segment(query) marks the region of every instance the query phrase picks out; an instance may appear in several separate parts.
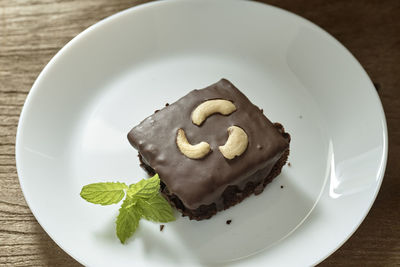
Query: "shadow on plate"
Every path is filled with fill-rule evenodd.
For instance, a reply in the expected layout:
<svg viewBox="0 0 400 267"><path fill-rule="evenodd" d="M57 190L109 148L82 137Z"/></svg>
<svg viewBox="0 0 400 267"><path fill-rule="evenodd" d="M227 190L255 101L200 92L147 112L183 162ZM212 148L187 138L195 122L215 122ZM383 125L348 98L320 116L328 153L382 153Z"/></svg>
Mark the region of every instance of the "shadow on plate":
<svg viewBox="0 0 400 267"><path fill-rule="evenodd" d="M199 263L210 265L216 264L221 265L253 255L266 249L288 236L307 216L313 207L316 199L312 199L299 190L290 180L284 171L280 176L267 186L262 194L257 196L252 195L241 203L225 211L219 213L209 220L201 221L190 221L187 217L179 219L175 223L168 225L168 231L173 231L183 245L187 249L182 254L198 259ZM228 220L232 220L230 224L226 224Z"/></svg>

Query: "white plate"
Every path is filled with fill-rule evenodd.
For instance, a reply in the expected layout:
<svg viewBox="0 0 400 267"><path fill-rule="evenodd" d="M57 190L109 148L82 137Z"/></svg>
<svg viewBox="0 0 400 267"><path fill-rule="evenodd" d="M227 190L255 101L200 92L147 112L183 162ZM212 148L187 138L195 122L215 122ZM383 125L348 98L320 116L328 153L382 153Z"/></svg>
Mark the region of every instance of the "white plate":
<svg viewBox="0 0 400 267"><path fill-rule="evenodd" d="M139 6L114 15L89 28L71 41L53 58L40 75L30 92L22 112L17 136L16 157L21 186L30 208L41 225L56 243L82 264L93 266L182 266L225 264L232 266L304 266L318 263L339 247L356 229L369 211L381 184L387 157L387 130L383 110L372 83L363 69L352 55L332 37L312 23L285 11L262 4L244 1L162 1ZM128 143L126 133L135 125L168 102L173 102L193 89L205 87L223 77L228 78L265 112L271 120L281 122L292 136L290 163L259 197L253 196L236 206L208 220L199 222L180 217L160 232L157 224L141 221L140 229L126 245L121 245L115 234L114 222L119 205L101 207L86 202L78 196L82 186L92 182L116 180L131 183L146 176L138 165L137 153ZM226 219L232 219L230 226L225 223Z"/></svg>

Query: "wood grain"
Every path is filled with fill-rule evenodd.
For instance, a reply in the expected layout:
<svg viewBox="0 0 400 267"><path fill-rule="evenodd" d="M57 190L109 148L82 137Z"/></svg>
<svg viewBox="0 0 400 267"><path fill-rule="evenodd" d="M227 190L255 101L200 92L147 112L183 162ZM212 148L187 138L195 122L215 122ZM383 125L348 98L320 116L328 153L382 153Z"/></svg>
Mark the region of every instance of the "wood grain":
<svg viewBox="0 0 400 267"><path fill-rule="evenodd" d="M19 115L27 94L35 79L46 64L62 46L87 27L108 16L122 10L148 1L108 0L0 0L0 266L81 266L77 262L60 249L48 236L39 225L28 208L21 191L16 172L14 153L15 137ZM336 252L323 262L319 266L400 266L400 168L398 162L400 154L400 1L394 0L381 1L343 0L338 1L302 0L296 1L284 0L271 0L266 2L287 9L312 21L332 34L350 50L365 68L373 81L379 84L379 94L384 107L388 123L390 148L387 168L383 184L377 199L367 218L353 236Z"/></svg>

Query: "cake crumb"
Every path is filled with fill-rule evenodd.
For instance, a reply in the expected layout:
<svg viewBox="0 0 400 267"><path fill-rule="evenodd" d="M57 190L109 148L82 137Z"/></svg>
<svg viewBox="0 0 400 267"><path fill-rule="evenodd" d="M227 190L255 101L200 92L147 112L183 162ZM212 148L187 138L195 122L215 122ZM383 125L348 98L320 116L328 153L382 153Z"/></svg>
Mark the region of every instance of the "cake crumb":
<svg viewBox="0 0 400 267"><path fill-rule="evenodd" d="M291 163L289 162L288 161L288 166L291 167Z"/></svg>
<svg viewBox="0 0 400 267"><path fill-rule="evenodd" d="M160 231L164 231L163 230L165 226L166 225L160 225Z"/></svg>
<svg viewBox="0 0 400 267"><path fill-rule="evenodd" d="M299 119L302 119L304 117L301 115L299 115Z"/></svg>
<svg viewBox="0 0 400 267"><path fill-rule="evenodd" d="M263 113L263 109L260 109L261 113Z"/></svg>
<svg viewBox="0 0 400 267"><path fill-rule="evenodd" d="M231 224L232 220L230 219L226 221L226 224L229 224L227 225Z"/></svg>
<svg viewBox="0 0 400 267"><path fill-rule="evenodd" d="M257 149L261 150L262 148L262 146L258 144L257 147Z"/></svg>
<svg viewBox="0 0 400 267"><path fill-rule="evenodd" d="M282 184L280 187L281 189L285 187L283 186Z"/></svg>

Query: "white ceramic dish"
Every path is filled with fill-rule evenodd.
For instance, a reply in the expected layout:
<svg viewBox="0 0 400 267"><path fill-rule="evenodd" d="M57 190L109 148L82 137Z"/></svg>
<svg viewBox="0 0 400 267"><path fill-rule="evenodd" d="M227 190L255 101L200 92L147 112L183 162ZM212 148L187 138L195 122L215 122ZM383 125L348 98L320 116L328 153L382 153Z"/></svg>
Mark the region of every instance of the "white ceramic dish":
<svg viewBox="0 0 400 267"><path fill-rule="evenodd" d="M183 266L214 265L247 266L307 266L320 262L344 243L364 219L375 199L383 177L387 155L387 130L383 110L372 83L363 69L353 56L331 36L310 22L286 11L262 4L244 1L162 1L139 6L114 15L94 25L76 37L55 56L41 73L30 92L22 112L17 134L16 157L20 182L27 202L38 221L55 242L80 263L91 266ZM157 224L142 221L139 231L126 245L121 245L115 235L114 221L118 210L118 205L103 207L90 204L79 198L80 187L91 182L116 180L131 183L146 176L138 166L137 153L128 143L126 135L131 128L167 102L173 102L193 89L205 87L223 77L228 78L265 112L271 120L281 122L292 136L290 163L279 177L259 196L254 196L206 221L197 222L180 217L160 232ZM225 223L226 219L232 219L230 226Z"/></svg>

